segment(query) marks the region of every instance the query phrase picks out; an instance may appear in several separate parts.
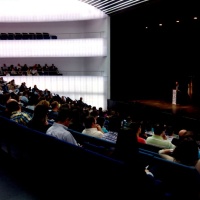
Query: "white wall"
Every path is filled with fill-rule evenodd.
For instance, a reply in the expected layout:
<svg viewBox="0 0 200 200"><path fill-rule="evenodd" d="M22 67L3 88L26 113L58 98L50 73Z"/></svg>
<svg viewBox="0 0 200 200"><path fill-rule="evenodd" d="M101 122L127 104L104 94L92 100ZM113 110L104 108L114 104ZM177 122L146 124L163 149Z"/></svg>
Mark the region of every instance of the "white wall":
<svg viewBox="0 0 200 200"><path fill-rule="evenodd" d="M35 64L42 64L40 65L49 64L47 65L55 64L58 68L61 73L67 78L67 76L96 76L103 77L102 87L104 88L103 94L104 96L103 105L97 105L106 108L107 106L107 99L110 99L110 41L110 20L108 16L107 18L91 20L59 22L25 23L0 23L0 28L2 33L18 33L26 32L24 33L34 32L32 33L41 32L47 32L53 35L57 35L59 40L60 39L89 38L102 38L106 39L107 43L105 45L107 49L107 56L99 57L55 57L47 57L43 58L39 57L31 58L24 57L16 58L0 58L0 67L5 63L10 66L12 64L17 65L19 62L21 65L26 64L29 66L33 66ZM82 96L85 96L84 99L90 99L93 91L89 94L82 94ZM55 81L59 79L55 79L53 85L60 84ZM91 104L95 105L95 101ZM94 83L93 83L95 88L95 81Z"/></svg>

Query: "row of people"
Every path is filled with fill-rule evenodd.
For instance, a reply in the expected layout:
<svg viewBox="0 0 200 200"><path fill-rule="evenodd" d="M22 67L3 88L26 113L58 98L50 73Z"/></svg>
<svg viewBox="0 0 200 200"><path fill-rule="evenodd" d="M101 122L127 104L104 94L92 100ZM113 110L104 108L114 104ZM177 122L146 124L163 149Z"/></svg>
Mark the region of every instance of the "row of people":
<svg viewBox="0 0 200 200"><path fill-rule="evenodd" d="M53 64L49 66L46 63L43 67L41 64L34 64L33 66L29 66L26 64L22 65L18 63L16 66L12 64L9 66L8 66L5 64L4 63L0 70L0 75L5 76L15 76L15 75L19 76L23 75L28 76L45 75L60 75L60 73L57 67Z"/></svg>

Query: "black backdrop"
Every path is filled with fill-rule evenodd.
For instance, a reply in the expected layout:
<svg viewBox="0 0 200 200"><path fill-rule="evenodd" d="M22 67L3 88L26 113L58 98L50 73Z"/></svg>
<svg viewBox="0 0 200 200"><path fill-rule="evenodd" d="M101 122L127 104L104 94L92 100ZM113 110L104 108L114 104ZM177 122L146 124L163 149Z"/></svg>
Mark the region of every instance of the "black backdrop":
<svg viewBox="0 0 200 200"><path fill-rule="evenodd" d="M111 17L111 99L116 100L155 99L159 99L169 101L172 99L172 90L175 86L175 81L178 80L187 93L187 85L192 78L193 84L193 94L192 103L200 104L200 74L199 69L200 63L199 59L200 49L200 24L199 19L195 20L192 18L196 13L191 11L187 13L182 14L180 8L178 12L173 12L168 9L168 15L166 15L160 6L155 5L150 7L133 9ZM162 27L157 26L160 22L164 23ZM180 19L180 23L175 22L176 18ZM148 25L148 29L144 28Z"/></svg>

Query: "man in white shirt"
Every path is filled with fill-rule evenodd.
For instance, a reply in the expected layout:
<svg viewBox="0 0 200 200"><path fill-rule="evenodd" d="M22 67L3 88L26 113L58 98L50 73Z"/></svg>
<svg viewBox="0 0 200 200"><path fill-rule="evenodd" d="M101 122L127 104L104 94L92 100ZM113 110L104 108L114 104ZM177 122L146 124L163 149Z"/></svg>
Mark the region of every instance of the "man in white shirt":
<svg viewBox="0 0 200 200"><path fill-rule="evenodd" d="M59 139L63 140L67 142L75 145L78 146L78 144L74 137L73 136L68 130L68 127L70 123L72 118L72 114L70 109L65 106L61 106L59 109L57 119L47 131L46 134L53 136Z"/></svg>
<svg viewBox="0 0 200 200"><path fill-rule="evenodd" d="M83 134L87 134L87 135L99 138L102 138L104 134L103 130L102 130L100 125L98 124L96 124L96 122L95 117L90 115L91 116L87 116L85 120L85 128L82 132Z"/></svg>

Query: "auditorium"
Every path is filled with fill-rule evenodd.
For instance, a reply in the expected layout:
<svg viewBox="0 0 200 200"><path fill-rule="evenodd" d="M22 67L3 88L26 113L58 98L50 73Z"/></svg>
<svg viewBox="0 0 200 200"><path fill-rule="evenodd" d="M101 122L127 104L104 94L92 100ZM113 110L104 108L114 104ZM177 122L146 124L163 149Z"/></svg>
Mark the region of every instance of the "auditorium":
<svg viewBox="0 0 200 200"><path fill-rule="evenodd" d="M198 68L199 58L198 52L200 44L199 36L200 30L200 16L198 0L68 0L36 0L29 2L22 0L0 0L1 5L0 20L0 145L0 186L1 190L0 199L5 200L14 199L50 199L85 198L91 199L105 197L114 198L118 197L138 199L147 197L156 200L170 200L180 198L200 199L199 187L200 180L200 76ZM20 111L32 119L37 115L41 119L40 123L46 122L51 128L55 125L62 126L76 142L72 143L57 135L50 135L38 129L39 125L35 128L22 124L22 120L12 116ZM196 157L195 163L186 164L176 157L183 141L194 142ZM36 108L42 102L48 102L48 112L36 114ZM73 112L63 120L64 106ZM91 116L95 119L89 126L86 122L87 116ZM92 129L102 133L103 137L92 135ZM48 114L53 111L58 118L52 119L48 118ZM18 110L11 106L12 101L17 102ZM154 137L154 144L147 144L150 137ZM171 152L163 156L162 151L167 149ZM103 125L98 124L99 119L103 117ZM164 140L162 145L157 142L158 138ZM170 144L169 149L163 144ZM173 138L177 143L172 144ZM58 107L54 111L54 104Z"/></svg>

